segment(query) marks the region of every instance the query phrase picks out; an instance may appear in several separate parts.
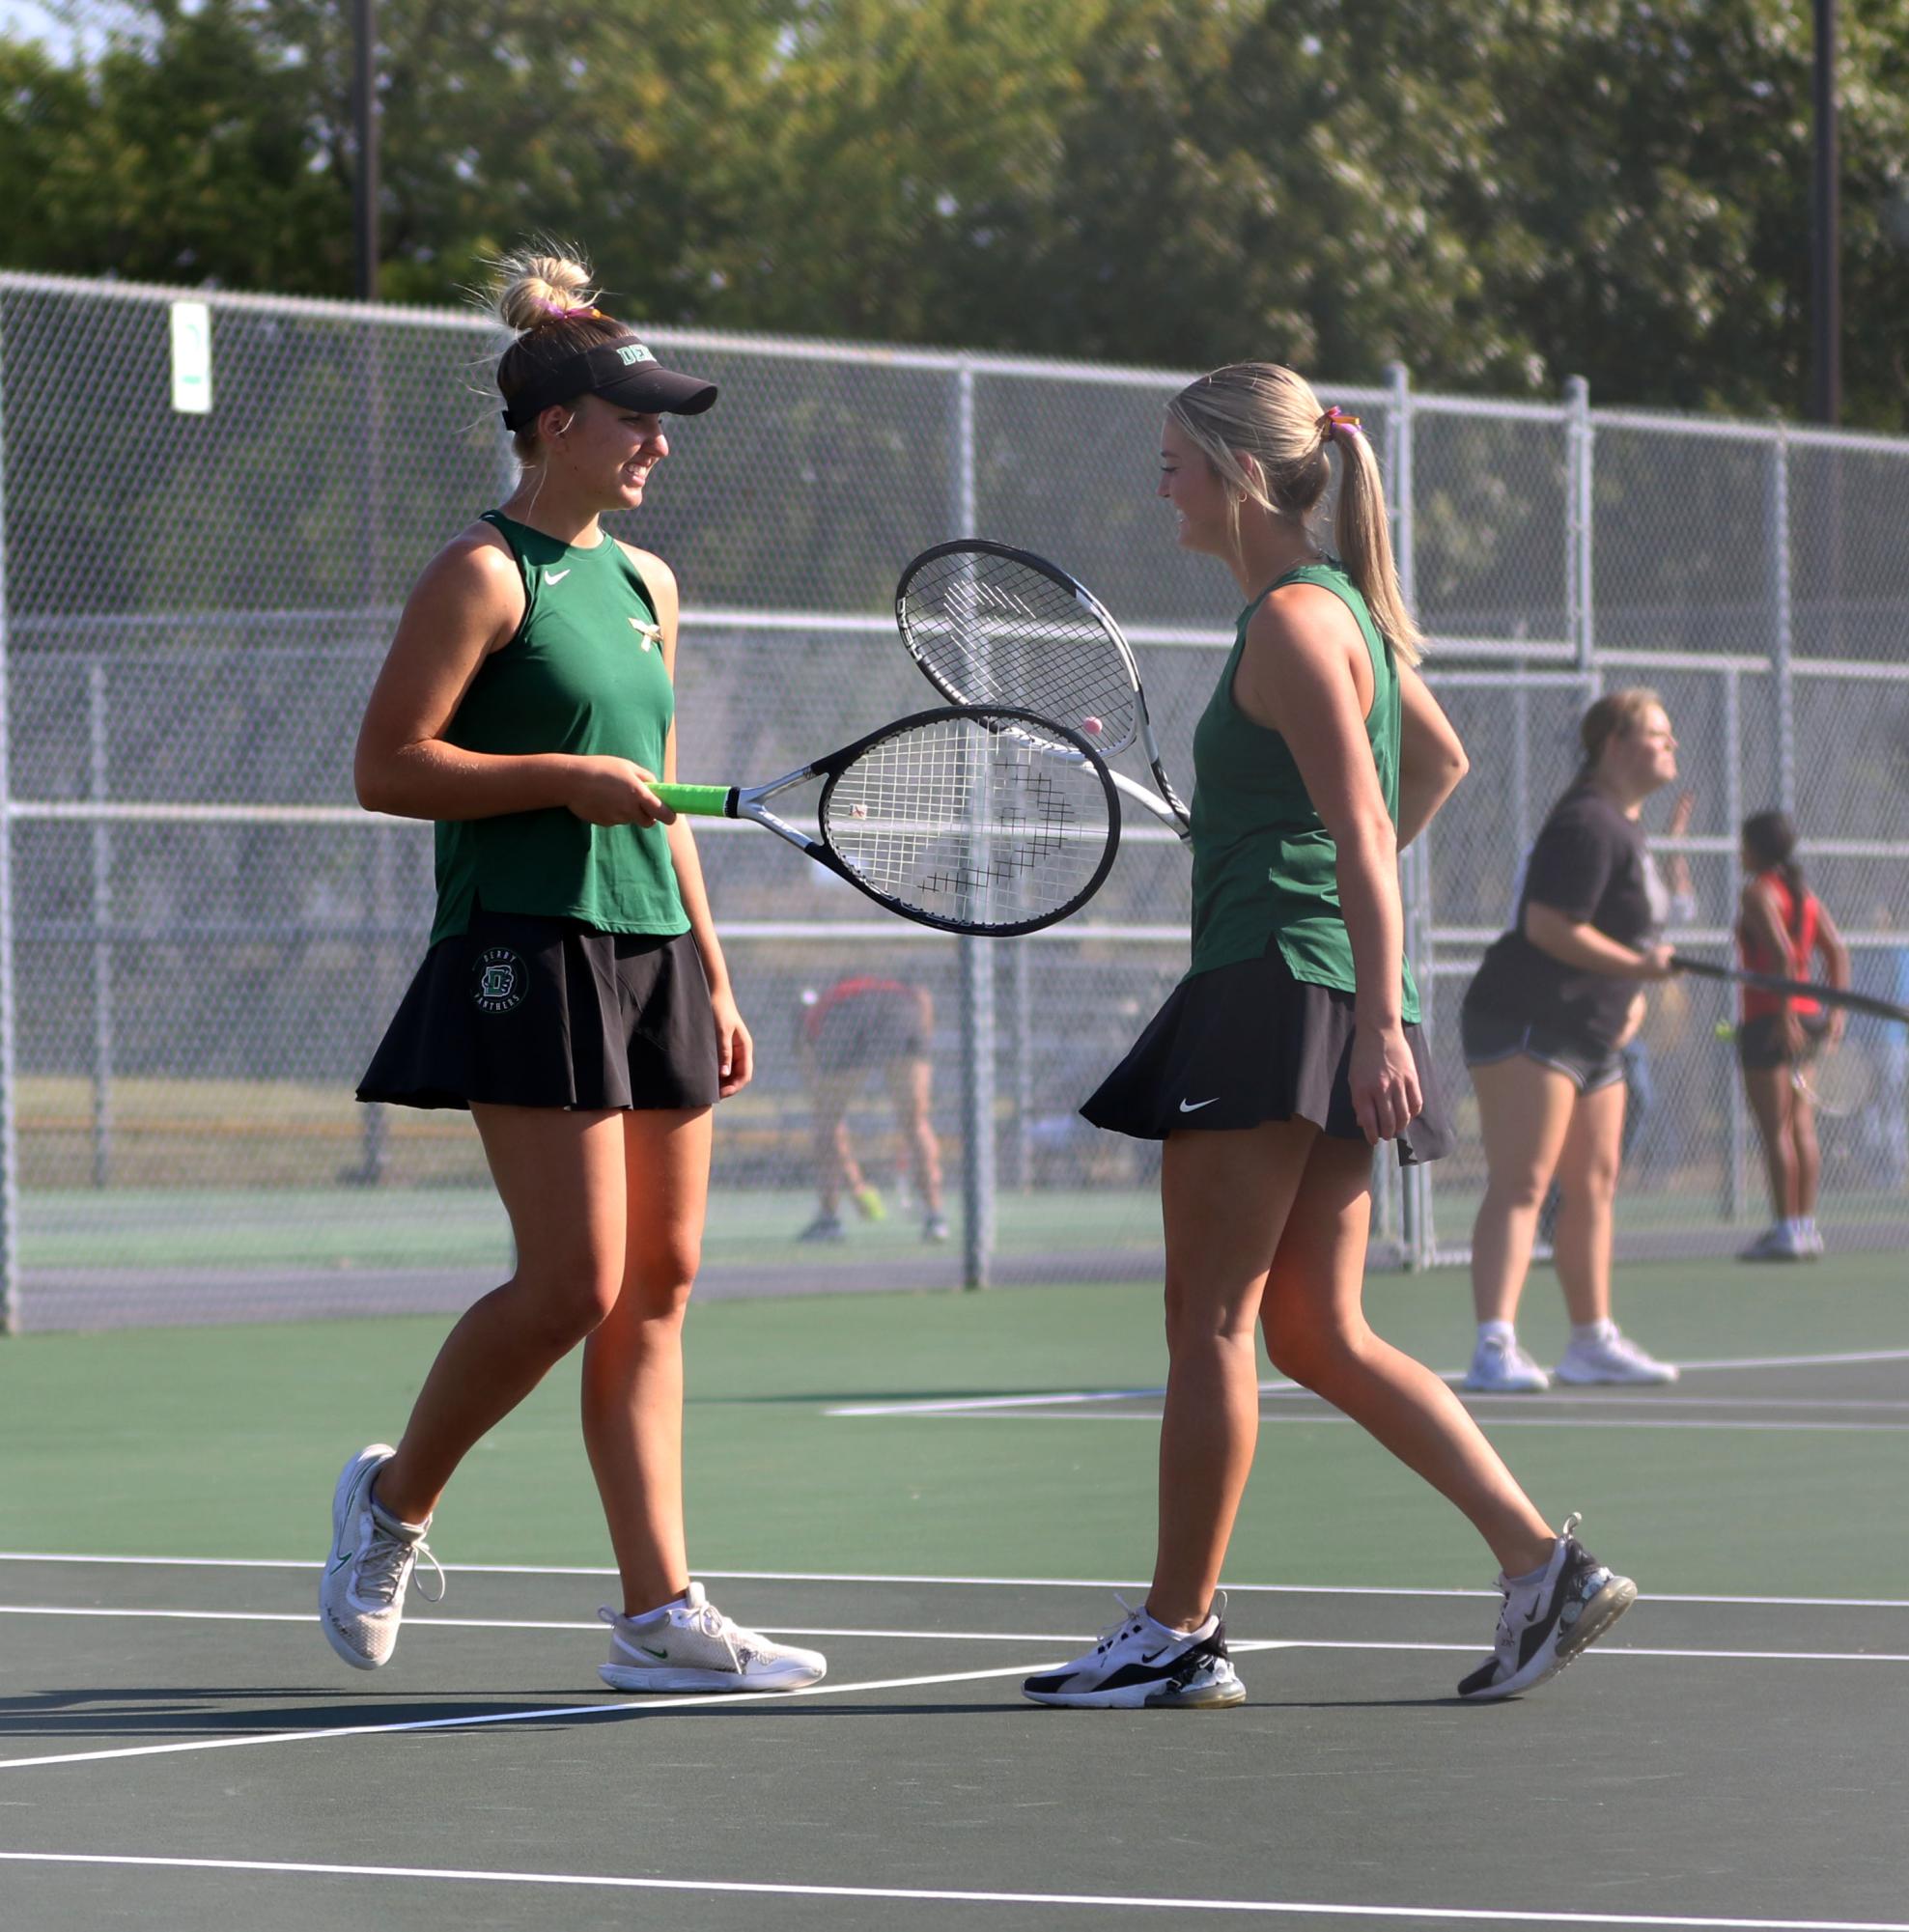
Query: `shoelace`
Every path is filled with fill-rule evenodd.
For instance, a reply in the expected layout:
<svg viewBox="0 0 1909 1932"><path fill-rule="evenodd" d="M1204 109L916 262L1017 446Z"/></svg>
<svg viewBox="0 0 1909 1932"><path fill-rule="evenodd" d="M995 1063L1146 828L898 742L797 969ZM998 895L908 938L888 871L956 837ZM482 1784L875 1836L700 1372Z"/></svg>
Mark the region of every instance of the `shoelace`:
<svg viewBox="0 0 1909 1932"><path fill-rule="evenodd" d="M728 1652L732 1664L739 1673L744 1669L743 1655L747 1646L740 1646L736 1640L739 1634L732 1621L713 1604L705 1600L685 1621L688 1626L720 1641ZM755 1655L754 1651L747 1651L747 1655Z"/></svg>
<svg viewBox="0 0 1909 1932"><path fill-rule="evenodd" d="M1123 1613L1121 1617L1102 1632L1097 1641L1096 1655L1103 1654L1130 1630L1139 1626L1142 1613L1116 1591L1116 1601L1120 1603Z"/></svg>
<svg viewBox="0 0 1909 1932"><path fill-rule="evenodd" d="M428 1560L439 1585L435 1596L420 1583L420 1592L429 1603L442 1602L447 1584L440 1564L422 1536L414 1543L386 1532L367 1511L368 1529L361 1531L361 1548L357 1570L357 1595L381 1602L387 1608L397 1601L418 1558Z"/></svg>

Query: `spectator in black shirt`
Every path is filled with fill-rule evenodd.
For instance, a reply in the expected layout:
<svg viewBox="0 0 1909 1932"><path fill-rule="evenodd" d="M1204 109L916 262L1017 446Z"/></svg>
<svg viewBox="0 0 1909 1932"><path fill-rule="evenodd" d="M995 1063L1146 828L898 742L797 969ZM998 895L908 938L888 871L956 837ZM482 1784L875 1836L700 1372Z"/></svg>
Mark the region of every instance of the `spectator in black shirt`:
<svg viewBox="0 0 1909 1932"><path fill-rule="evenodd" d="M1670 977L1670 948L1658 940L1666 907L1638 825L1642 800L1676 777L1676 742L1657 693L1635 687L1599 697L1580 721L1585 766L1544 824L1530 854L1514 925L1488 951L1465 996L1462 1045L1477 1095L1489 1180L1474 1229L1472 1271L1478 1336L1466 1387L1502 1391L1543 1390L1551 1379L1517 1344L1513 1320L1529 1268L1541 1202L1555 1175L1562 1191L1553 1253L1572 1324L1572 1338L1555 1373L1569 1383L1659 1383L1678 1374L1621 1334L1611 1317L1612 1210L1619 1168L1626 1096L1622 1051L1643 1022L1643 982Z"/></svg>

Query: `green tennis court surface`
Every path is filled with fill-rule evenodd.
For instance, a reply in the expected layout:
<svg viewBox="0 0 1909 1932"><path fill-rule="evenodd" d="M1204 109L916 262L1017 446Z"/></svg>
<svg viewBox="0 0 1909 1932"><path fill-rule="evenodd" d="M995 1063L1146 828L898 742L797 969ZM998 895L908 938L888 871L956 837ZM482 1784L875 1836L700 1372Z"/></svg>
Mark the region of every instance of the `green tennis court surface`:
<svg viewBox="0 0 1909 1932"><path fill-rule="evenodd" d="M711 1303L691 1316L688 1441L692 1554L731 1614L828 1652L830 1676L809 1692L739 1700L619 1698L598 1683L607 1556L564 1369L470 1458L432 1530L450 1582L443 1604L414 1606L393 1666L361 1677L337 1665L311 1617L332 1480L349 1451L396 1430L444 1326L440 1319L26 1336L0 1356L0 1921L9 1927L672 1926L715 1928L1277 1924L1909 1925L1898 1766L1909 1721L1909 1547L1896 1531L1909 1442L1909 1302L1900 1255L1787 1271L1707 1263L1623 1271L1619 1315L1653 1349L1689 1364L1676 1387L1479 1401L1481 1420L1548 1513L1584 1510L1590 1547L1637 1577L1645 1596L1606 1643L1528 1701L1474 1710L1450 1692L1491 1638L1490 1559L1450 1509L1303 1391L1268 1386L1258 1465L1229 1562L1230 1626L1249 1704L1216 1714L1063 1713L1021 1703L1017 1679L1080 1648L1117 1610L1108 1586L1148 1568L1161 1353L1157 1290L1137 1285ZM1456 1366L1471 1337L1461 1276L1374 1279L1375 1324L1441 1368ZM1534 1279L1523 1330L1542 1360L1563 1340L1555 1289Z"/></svg>

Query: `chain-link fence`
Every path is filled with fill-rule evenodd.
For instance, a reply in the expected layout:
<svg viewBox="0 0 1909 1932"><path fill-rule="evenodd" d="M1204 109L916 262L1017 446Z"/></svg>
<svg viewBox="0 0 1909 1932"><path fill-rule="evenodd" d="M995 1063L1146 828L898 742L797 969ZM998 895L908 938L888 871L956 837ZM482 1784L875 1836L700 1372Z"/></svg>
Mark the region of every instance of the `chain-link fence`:
<svg viewBox="0 0 1909 1932"><path fill-rule="evenodd" d="M421 952L433 904L429 827L365 816L350 800L351 744L402 598L426 558L514 481L489 378L495 335L473 317L0 276L0 1291L15 1326L254 1317L460 1304L509 1268L509 1237L465 1115L354 1106L350 1092ZM1471 747L1474 773L1406 868L1408 919L1448 1090L1471 1118L1454 1021L1467 975L1506 916L1517 862L1574 767L1575 717L1599 687L1648 682L1670 706L1697 815L1659 857L1689 866L1677 940L1722 951L1735 909L1737 821L1767 804L1799 817L1811 878L1844 927L1864 988L1909 998L1909 443L1589 410L1581 389L1557 406L1414 395L1401 373L1388 390L1325 392L1359 411L1390 469L1406 583L1434 641L1430 672ZM1109 885L1081 918L1031 940L964 943L901 924L747 826L699 826L711 892L760 1061L754 1084L720 1109L704 1292L1117 1278L1160 1267L1154 1149L1088 1130L1073 1109L1185 967L1186 858L1165 831L1133 825ZM723 384L716 413L671 425L672 455L632 528L683 581L679 769L687 779L767 776L934 698L895 643L888 603L901 564L931 542L979 531L1053 555L1097 589L1137 643L1170 771L1190 780L1190 734L1230 635L1230 587L1172 546L1150 493L1160 410L1176 375L656 329L658 349ZM1659 995L1634 1069L1636 1131L1618 1225L1629 1252L1724 1249L1764 1214L1721 989L1678 982ZM848 974L905 977L934 994L934 1106L955 1239L935 1245L883 1083L856 1097L849 1127L884 1213L827 1246L798 1240L817 1206L812 1104L798 1040L807 999ZM1823 1220L1834 1244L1899 1243L1909 1222L1909 1068L1901 1031L1865 1023L1884 1075L1864 1112L1826 1124ZM1461 1253L1481 1171L1470 1132L1452 1161L1381 1188L1381 1257L1424 1264ZM175 407L177 300L208 305L211 407Z"/></svg>

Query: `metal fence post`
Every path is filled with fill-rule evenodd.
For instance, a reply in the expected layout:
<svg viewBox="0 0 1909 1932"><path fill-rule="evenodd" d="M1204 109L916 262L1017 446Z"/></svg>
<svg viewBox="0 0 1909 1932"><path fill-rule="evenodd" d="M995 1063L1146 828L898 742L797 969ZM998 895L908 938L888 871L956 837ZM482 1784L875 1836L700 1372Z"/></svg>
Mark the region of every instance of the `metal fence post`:
<svg viewBox="0 0 1909 1932"><path fill-rule="evenodd" d="M1773 659L1775 675L1778 808L1794 819L1796 811L1793 651L1793 614L1788 482L1788 437L1781 427L1772 438L1766 545L1769 558L1773 630Z"/></svg>
<svg viewBox="0 0 1909 1932"><path fill-rule="evenodd" d="M11 752L12 720L8 673L10 653L6 533L6 425L4 411L4 380L0 378L0 1334L16 1334L20 1329L16 1116L16 1075L14 1046L14 965L13 882L13 793ZM4 378L6 340L0 329L0 378Z"/></svg>
<svg viewBox="0 0 1909 1932"><path fill-rule="evenodd" d="M91 829L93 942L92 947L93 1017L93 1186L102 1190L110 1185L113 1124L112 1071L114 1057L112 901L112 834L107 821L99 819ZM90 793L95 802L104 803L109 798L109 744L105 663L95 657L87 661Z"/></svg>
<svg viewBox="0 0 1909 1932"><path fill-rule="evenodd" d="M1401 361L1387 367L1390 394L1387 447L1389 493L1395 565L1402 596L1408 610L1416 610L1415 416L1409 371ZM1434 930L1436 923L1428 830L1402 855L1401 878L1406 951L1415 967L1424 1020L1435 1024ZM1399 1190L1401 1259L1409 1270L1431 1267L1435 1256L1433 1180L1430 1166L1419 1165L1401 1170L1390 1160L1385 1164L1387 1190Z"/></svg>
<svg viewBox="0 0 1909 1932"><path fill-rule="evenodd" d="M1576 646L1578 667L1587 674L1593 670L1594 634L1592 566L1593 487L1593 434L1589 414L1587 378L1574 375L1565 381L1565 400L1570 412L1568 433L1567 536L1567 578L1572 640Z"/></svg>
<svg viewBox="0 0 1909 1932"><path fill-rule="evenodd" d="M968 936L958 940L960 972L964 1140L964 1287L972 1290L987 1287L994 1239L996 1183L995 1108L997 1083L994 963L991 939ZM974 369L965 357L956 373L954 435L955 478L952 536L973 534L976 510L974 457Z"/></svg>

